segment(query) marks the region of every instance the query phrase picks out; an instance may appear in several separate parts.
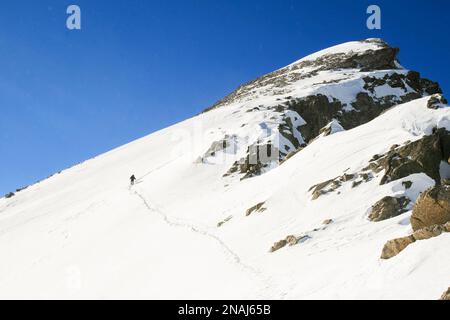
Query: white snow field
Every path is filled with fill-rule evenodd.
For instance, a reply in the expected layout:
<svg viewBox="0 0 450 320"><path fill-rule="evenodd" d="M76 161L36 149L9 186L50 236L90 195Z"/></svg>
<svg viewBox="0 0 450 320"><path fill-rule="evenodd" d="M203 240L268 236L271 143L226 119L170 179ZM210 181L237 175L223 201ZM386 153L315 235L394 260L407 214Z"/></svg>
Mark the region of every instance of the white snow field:
<svg viewBox="0 0 450 320"><path fill-rule="evenodd" d="M239 176L222 177L254 135L260 135L253 124L272 123L270 110L249 114L240 102L215 109L135 141L73 167L31 186L8 199L0 198L0 298L77 299L403 299L438 299L450 284L450 233L412 244L398 255L388 260L379 259L385 241L410 234L409 212L381 222L372 222L367 219L368 209L384 196L405 193L413 200L424 190L434 185L434 181L424 174L417 174L383 185L378 185L383 173L355 188L345 184L339 191L313 199L309 187L348 172L356 172L366 166L373 155L387 152L392 145L416 140L431 133L434 127L450 128L450 108L428 109L426 97L392 108L372 121L348 131L337 130L335 134L320 137L284 163L259 176L241 181ZM228 133L236 136L237 152L227 156L219 154L203 163L196 161L215 141ZM268 252L273 244L291 234L308 236L298 245ZM246 216L246 209L264 201L266 210ZM130 188L128 177L134 173L139 180ZM413 181L413 188L405 191L403 180ZM324 219L333 219L332 224L322 225ZM228 220L219 227L218 222Z"/></svg>

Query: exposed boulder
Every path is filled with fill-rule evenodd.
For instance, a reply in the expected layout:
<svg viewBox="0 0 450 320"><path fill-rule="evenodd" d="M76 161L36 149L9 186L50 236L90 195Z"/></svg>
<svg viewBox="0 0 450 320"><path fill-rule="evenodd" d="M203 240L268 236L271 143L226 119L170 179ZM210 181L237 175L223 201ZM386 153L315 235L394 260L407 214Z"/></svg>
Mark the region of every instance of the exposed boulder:
<svg viewBox="0 0 450 320"><path fill-rule="evenodd" d="M438 185L422 193L419 197L413 209L413 212L411 218L411 224L414 231L437 224L444 224L450 220L450 185Z"/></svg>
<svg viewBox="0 0 450 320"><path fill-rule="evenodd" d="M349 174L347 173L341 176L318 184L311 187L309 191L312 191L312 199L314 200L325 194L335 191L341 187L345 182L352 181L352 189L373 179L374 175L384 171L384 174L380 181L381 185L389 183L393 181L407 177L412 174L419 173L424 173L433 179L437 184L441 183L440 169L442 161L448 162L450 155L450 133L443 128L434 130L432 134L424 137L416 141L407 141L403 146L397 145L393 145L387 153L382 155L377 154L373 156L368 165L359 172ZM409 189L413 184L409 181L405 181L404 184L405 189Z"/></svg>
<svg viewBox="0 0 450 320"><path fill-rule="evenodd" d="M396 197L386 196L373 205L370 213L368 217L372 221L376 222L385 220L399 215L407 211L408 211L407 207L410 202L410 199L404 196L400 197Z"/></svg>
<svg viewBox="0 0 450 320"><path fill-rule="evenodd" d="M420 73L415 71L409 71L406 77L406 83L418 93L422 95L431 95L435 94L442 93L442 91L438 83L421 77Z"/></svg>
<svg viewBox="0 0 450 320"><path fill-rule="evenodd" d="M275 242L273 246L271 247L270 252L273 252L278 250L286 246L286 245L293 246L308 240L309 238L310 240L310 236L306 234L300 236L288 235L286 238L279 241Z"/></svg>
<svg viewBox="0 0 450 320"><path fill-rule="evenodd" d="M255 212L262 212L266 210L267 209L262 206L266 203L265 202L261 202L250 208L246 210L246 216L248 216Z"/></svg>
<svg viewBox="0 0 450 320"><path fill-rule="evenodd" d="M328 225L332 223L333 221L333 219L327 219L323 221L322 224L324 225Z"/></svg>
<svg viewBox="0 0 450 320"><path fill-rule="evenodd" d="M15 197L15 193L14 192L10 192L8 193L4 196L4 197L8 199L13 197L14 195Z"/></svg>
<svg viewBox="0 0 450 320"><path fill-rule="evenodd" d="M287 241L283 239L284 240L277 241L279 242L273 243L275 244L271 247L270 252L274 252L286 246L287 245Z"/></svg>
<svg viewBox="0 0 450 320"><path fill-rule="evenodd" d="M221 221L217 223L217 226L218 228L224 225L224 224L232 219L232 216L228 216L228 217Z"/></svg>
<svg viewBox="0 0 450 320"><path fill-rule="evenodd" d="M384 246L382 250L381 259L388 259L393 257L400 253L402 251L409 245L415 241L414 237L412 235L410 236L404 237L391 240L388 241Z"/></svg>
<svg viewBox="0 0 450 320"><path fill-rule="evenodd" d="M445 224L441 225L435 225L429 226L414 232L413 234L406 237L390 240L387 242L383 248L381 256L382 259L388 259L393 257L397 255L402 251L408 246L416 241L426 240L431 238L436 237L446 232L450 232L450 221Z"/></svg>
<svg viewBox="0 0 450 320"><path fill-rule="evenodd" d="M449 287L446 292L443 293L440 299L441 300L450 300L450 287Z"/></svg>
<svg viewBox="0 0 450 320"><path fill-rule="evenodd" d="M299 239L296 237L292 235L288 235L290 236L287 236L285 240L286 240L286 241L289 246L293 246L297 244Z"/></svg>

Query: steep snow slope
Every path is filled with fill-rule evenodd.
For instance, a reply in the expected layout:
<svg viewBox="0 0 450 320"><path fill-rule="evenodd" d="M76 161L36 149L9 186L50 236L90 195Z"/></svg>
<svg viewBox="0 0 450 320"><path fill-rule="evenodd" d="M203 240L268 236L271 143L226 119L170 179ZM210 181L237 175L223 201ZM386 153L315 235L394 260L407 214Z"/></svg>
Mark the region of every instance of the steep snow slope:
<svg viewBox="0 0 450 320"><path fill-rule="evenodd" d="M239 174L223 175L262 132L271 137L270 124L277 125L276 111L245 112L245 103L231 102L85 162L29 187L8 199L0 198L0 298L337 298L384 298L437 299L450 284L450 251L450 234L415 243L390 260L379 260L385 241L410 233L409 218L411 211L381 222L371 222L367 218L369 208L383 196L406 194L413 202L420 192L436 183L422 172L380 186L383 171L373 175L372 179L355 187L346 183L336 192L330 192L313 201L310 189L313 185L341 175L363 170L374 155L386 153L394 145L417 140L432 133L434 128L450 128L450 107L443 105L436 109L427 108L430 97L425 97L393 107L373 120L349 130L332 130L334 134L320 136L280 165L272 164L265 174L242 180ZM288 235L296 235L302 239L298 245L270 253L270 246ZM224 137L228 141L224 148L218 147L205 158L205 151ZM246 210L262 201L265 211L246 215ZM128 178L133 172L138 178L137 185L129 187ZM413 181L412 188L406 190L402 182ZM332 224L321 224L324 219L333 219ZM255 132L256 125L264 130Z"/></svg>

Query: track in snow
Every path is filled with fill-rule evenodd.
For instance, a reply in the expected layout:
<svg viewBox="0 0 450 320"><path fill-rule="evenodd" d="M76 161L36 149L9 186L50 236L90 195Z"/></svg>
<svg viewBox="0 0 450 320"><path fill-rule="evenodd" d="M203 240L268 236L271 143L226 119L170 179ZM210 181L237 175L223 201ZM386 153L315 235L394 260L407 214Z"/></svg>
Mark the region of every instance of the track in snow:
<svg viewBox="0 0 450 320"><path fill-rule="evenodd" d="M147 209L150 211L158 214L166 224L172 227L184 228L208 238L212 239L222 247L224 252L230 257L234 263L240 266L240 267L259 279L264 285L264 290L271 291L272 285L267 277L263 276L261 272L253 267L244 263L237 253L232 250L224 241L217 236L205 230L202 230L196 226L185 222L175 221L171 219L159 209L149 203L143 195L135 189L133 194L139 197Z"/></svg>

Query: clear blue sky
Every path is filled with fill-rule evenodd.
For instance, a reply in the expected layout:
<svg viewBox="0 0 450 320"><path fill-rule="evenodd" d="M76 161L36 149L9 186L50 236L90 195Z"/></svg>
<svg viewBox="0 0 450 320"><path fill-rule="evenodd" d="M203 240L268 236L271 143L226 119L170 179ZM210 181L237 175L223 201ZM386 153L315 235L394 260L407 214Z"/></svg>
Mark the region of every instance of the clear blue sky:
<svg viewBox="0 0 450 320"><path fill-rule="evenodd" d="M424 76L440 82L445 92L450 92L449 67L450 40L448 23L450 0L410 1L366 1L344 0L336 1L264 0L70 0L6 0L1 3L0 17L0 194L34 182L53 173L196 114L244 82L288 64L305 55L338 43L372 37L380 37L401 48L400 60L404 66L420 71ZM66 7L71 4L80 5L82 12L82 31L70 31L65 27ZM382 31L366 30L366 9L369 4L379 4L382 10Z"/></svg>

